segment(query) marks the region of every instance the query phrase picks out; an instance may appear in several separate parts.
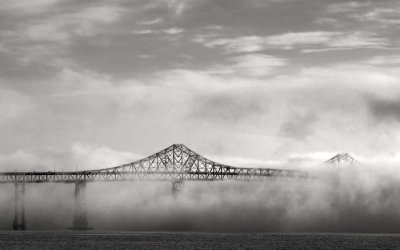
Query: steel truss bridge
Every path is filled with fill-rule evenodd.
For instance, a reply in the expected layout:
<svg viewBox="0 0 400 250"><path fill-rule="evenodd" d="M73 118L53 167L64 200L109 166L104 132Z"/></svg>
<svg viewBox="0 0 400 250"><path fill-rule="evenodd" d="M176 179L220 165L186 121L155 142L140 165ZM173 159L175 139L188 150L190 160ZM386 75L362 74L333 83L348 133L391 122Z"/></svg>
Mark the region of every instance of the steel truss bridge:
<svg viewBox="0 0 400 250"><path fill-rule="evenodd" d="M9 183L15 184L15 214L13 224L13 229L17 230L19 229L24 230L26 226L24 207L25 183L75 183L75 211L72 229L89 229L86 215L85 202L85 194L86 184L90 182L144 181L142 180L157 181L167 181L172 183L172 191L175 195L182 186L183 182L188 181L216 181L225 180L260 181L281 178L304 178L308 176L305 172L289 170L266 168L242 168L218 163L208 159L198 154L182 144L174 144L169 147L157 153L151 155L143 159L119 166L100 169L70 172L60 172L56 171L40 172L33 171L27 172L0 172L0 184Z"/></svg>

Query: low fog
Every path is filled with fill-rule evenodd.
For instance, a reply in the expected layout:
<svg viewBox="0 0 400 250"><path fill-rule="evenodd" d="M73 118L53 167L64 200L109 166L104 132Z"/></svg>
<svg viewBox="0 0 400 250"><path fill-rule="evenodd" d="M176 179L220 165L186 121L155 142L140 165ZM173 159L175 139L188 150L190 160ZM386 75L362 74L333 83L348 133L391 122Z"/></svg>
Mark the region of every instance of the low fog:
<svg viewBox="0 0 400 250"><path fill-rule="evenodd" d="M171 182L130 182L108 183L88 183L87 188L87 208L89 225L97 230L182 230L205 231L231 231L236 232L253 231L354 232L400 232L400 171L396 166L358 163L351 166L341 167L322 165L308 169L310 179L281 179L258 182L225 181L213 182L186 182L176 198L171 193ZM62 230L71 226L74 206L74 184L27 184L25 197L27 229ZM14 184L3 184L0 193L0 229L11 229L14 212Z"/></svg>

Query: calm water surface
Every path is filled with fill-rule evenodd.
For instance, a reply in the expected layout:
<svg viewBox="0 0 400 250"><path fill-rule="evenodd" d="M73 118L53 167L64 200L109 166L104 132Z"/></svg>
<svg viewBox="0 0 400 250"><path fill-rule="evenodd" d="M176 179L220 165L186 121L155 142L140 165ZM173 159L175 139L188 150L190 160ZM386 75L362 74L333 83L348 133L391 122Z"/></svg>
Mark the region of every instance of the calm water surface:
<svg viewBox="0 0 400 250"><path fill-rule="evenodd" d="M0 248L3 249L400 249L400 234L356 234L334 233L207 233L185 232L109 232L91 231L87 232L61 231L0 231Z"/></svg>

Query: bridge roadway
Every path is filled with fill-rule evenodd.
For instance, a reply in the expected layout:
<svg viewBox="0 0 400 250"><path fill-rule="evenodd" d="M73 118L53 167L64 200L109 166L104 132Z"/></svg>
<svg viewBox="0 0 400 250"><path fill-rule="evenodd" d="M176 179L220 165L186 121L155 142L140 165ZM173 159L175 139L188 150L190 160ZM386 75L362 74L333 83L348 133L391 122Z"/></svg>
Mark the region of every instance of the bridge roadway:
<svg viewBox="0 0 400 250"><path fill-rule="evenodd" d="M29 172L0 172L0 184L9 183L15 184L15 213L13 225L13 229L25 229L26 225L24 211L24 196L26 183L43 183L47 182L60 183L75 183L75 213L72 229L88 229L87 224L85 204L84 200L86 183L102 181L105 182L146 180L153 181L168 181L172 182L172 192L176 194L181 187L184 181L203 181L232 180L246 180L251 181L271 179L275 179L279 177L294 178L294 177L301 178L307 177L307 173L299 171L265 168L241 168L218 163L210 160L196 153L182 144L174 144L169 147L159 152L137 161L119 166L94 170L59 172L54 171L42 172L31 171Z"/></svg>

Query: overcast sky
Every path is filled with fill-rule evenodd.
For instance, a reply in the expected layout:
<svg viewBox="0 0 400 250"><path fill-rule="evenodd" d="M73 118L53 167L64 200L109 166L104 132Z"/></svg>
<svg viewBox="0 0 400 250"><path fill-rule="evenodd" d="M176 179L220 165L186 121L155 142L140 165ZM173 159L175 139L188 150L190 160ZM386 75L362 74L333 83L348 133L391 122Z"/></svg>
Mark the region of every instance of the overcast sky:
<svg viewBox="0 0 400 250"><path fill-rule="evenodd" d="M325 160L338 152L349 152L361 159L400 160L400 6L398 0L352 1L318 0L125 0L114 1L51 0L1 1L0 9L0 169L80 169L105 167L131 161L155 152L174 143L181 143L210 158L238 166L261 166L279 162L299 162L309 159Z"/></svg>

